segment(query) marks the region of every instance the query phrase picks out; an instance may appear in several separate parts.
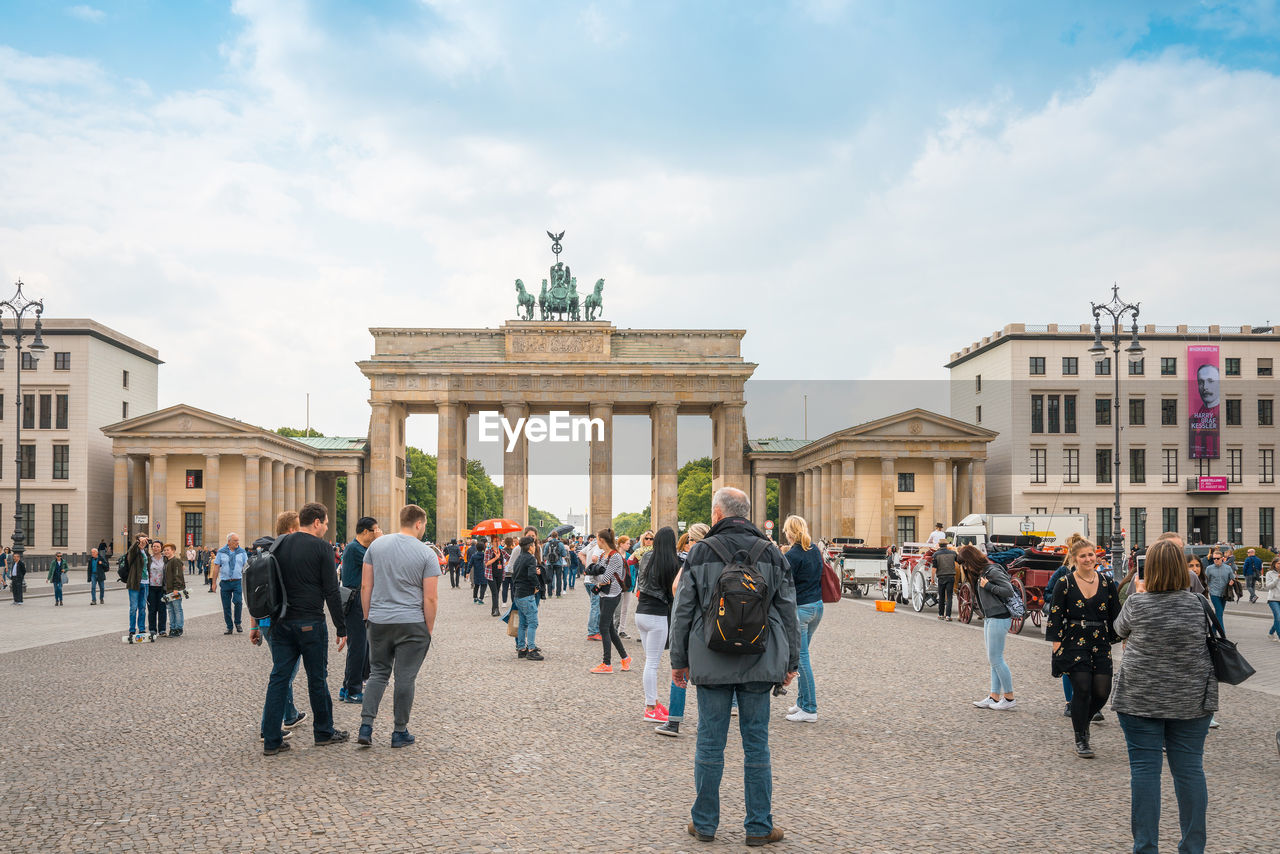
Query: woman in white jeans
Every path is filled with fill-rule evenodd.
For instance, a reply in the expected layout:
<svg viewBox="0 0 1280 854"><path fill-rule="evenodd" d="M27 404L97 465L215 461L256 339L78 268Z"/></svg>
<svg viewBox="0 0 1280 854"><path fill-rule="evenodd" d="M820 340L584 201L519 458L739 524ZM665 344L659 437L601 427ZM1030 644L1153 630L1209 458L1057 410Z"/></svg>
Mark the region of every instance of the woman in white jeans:
<svg viewBox="0 0 1280 854"><path fill-rule="evenodd" d="M668 710L657 701L658 678L663 650L667 642L673 584L681 564L676 548L676 538L673 528L663 527L654 535L645 534L652 539L651 547L642 555L636 582L636 596L635 623L644 649L645 663L642 680L645 697L644 720L664 723L668 721Z"/></svg>

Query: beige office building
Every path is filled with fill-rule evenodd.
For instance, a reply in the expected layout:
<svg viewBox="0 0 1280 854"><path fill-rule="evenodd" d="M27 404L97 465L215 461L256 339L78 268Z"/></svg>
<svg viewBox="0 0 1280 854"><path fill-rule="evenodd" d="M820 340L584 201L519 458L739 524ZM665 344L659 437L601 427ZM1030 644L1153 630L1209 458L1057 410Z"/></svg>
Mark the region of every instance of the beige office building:
<svg viewBox="0 0 1280 854"><path fill-rule="evenodd" d="M1127 544L1144 545L1164 530L1177 530L1193 541L1275 545L1275 510L1280 504L1275 471L1277 438L1275 362L1280 361L1280 326L1139 326L1138 339L1145 349L1139 358L1129 358L1127 331L1116 363L1108 329L1104 335L1108 358L1096 365L1089 352L1094 340L1093 325L1010 325L950 356L950 415L999 433L990 446L986 471L988 509L996 513L1087 513L1094 522L1090 533L1103 540L1111 536L1115 475L1120 479L1123 527ZM1207 347L1219 383L1217 436L1209 458L1192 457L1191 416L1201 405L1196 365ZM1121 426L1120 447L1115 448L1115 423Z"/></svg>
<svg viewBox="0 0 1280 854"><path fill-rule="evenodd" d="M159 358L157 350L90 319L45 319L42 324L46 352L37 360L24 348L21 360L22 409L21 464L14 464L18 409L14 404L18 366L10 332L4 334L9 348L0 352L0 526L6 544L12 531L16 477L22 476L23 525L28 556L39 557L59 552L81 553L111 537L113 477L111 442L101 431L101 426L156 409Z"/></svg>

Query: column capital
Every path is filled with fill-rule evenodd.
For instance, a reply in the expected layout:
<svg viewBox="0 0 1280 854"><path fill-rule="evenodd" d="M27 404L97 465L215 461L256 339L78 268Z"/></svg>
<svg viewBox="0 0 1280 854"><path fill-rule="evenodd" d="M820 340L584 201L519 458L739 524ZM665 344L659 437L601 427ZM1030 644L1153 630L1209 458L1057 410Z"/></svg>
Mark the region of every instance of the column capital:
<svg viewBox="0 0 1280 854"><path fill-rule="evenodd" d="M260 460L262 455L255 453L247 453L243 455L246 461L253 460L255 461Z"/></svg>

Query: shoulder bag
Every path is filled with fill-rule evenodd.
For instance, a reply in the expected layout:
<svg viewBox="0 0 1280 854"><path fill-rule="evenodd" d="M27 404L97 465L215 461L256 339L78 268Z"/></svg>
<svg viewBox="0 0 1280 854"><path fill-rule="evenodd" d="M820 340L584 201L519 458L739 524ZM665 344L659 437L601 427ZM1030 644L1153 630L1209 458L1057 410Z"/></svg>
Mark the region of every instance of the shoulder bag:
<svg viewBox="0 0 1280 854"><path fill-rule="evenodd" d="M1201 598L1201 603L1208 622L1206 640L1212 662L1215 677L1218 681L1233 685L1241 684L1256 672L1239 651L1235 643L1227 639L1223 628L1209 604Z"/></svg>

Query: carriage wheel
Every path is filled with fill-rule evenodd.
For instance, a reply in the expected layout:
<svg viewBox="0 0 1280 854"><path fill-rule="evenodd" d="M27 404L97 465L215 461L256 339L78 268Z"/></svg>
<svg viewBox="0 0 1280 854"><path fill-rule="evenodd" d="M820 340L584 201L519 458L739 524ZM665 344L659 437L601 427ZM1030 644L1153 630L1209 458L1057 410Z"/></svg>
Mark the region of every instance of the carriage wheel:
<svg viewBox="0 0 1280 854"><path fill-rule="evenodd" d="M1024 602L1024 607L1029 607L1026 602L1026 597L1024 588L1021 582L1016 578L1012 578L1011 582L1014 590L1014 594ZM1025 616L1013 618L1008 633L1017 634L1021 632L1025 622Z"/></svg>
<svg viewBox="0 0 1280 854"><path fill-rule="evenodd" d="M968 624L971 622L974 610L973 603L973 590L968 582L962 582L957 588L956 593L959 609L958 615L961 622Z"/></svg>
<svg viewBox="0 0 1280 854"><path fill-rule="evenodd" d="M925 591L926 585L923 573L918 570L911 575L910 600L913 609L917 612L921 612L925 604Z"/></svg>
<svg viewBox="0 0 1280 854"><path fill-rule="evenodd" d="M886 600L891 600L895 598L892 588L892 582L889 576L885 575L881 579L880 585L882 598Z"/></svg>
<svg viewBox="0 0 1280 854"><path fill-rule="evenodd" d="M1033 624L1036 628L1040 628L1042 624L1042 614L1040 610L1036 609L1030 613Z"/></svg>

